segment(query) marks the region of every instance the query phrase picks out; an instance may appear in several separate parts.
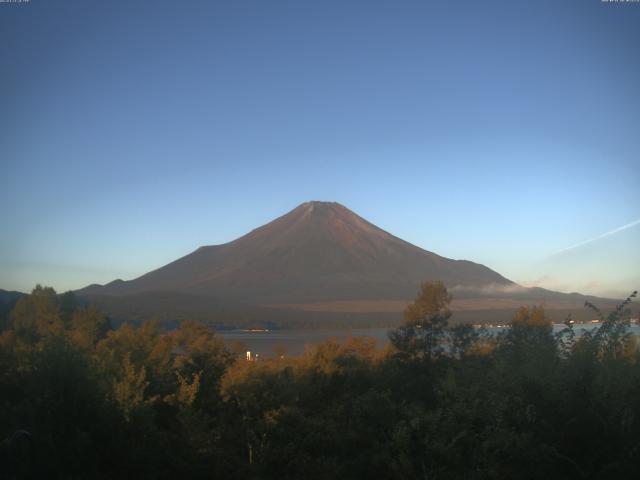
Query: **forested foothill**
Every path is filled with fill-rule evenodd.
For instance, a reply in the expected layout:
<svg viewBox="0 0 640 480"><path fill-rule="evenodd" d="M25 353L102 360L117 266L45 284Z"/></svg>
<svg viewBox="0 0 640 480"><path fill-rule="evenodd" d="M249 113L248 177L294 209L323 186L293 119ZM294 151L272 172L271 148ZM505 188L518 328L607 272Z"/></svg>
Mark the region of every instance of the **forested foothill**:
<svg viewBox="0 0 640 480"><path fill-rule="evenodd" d="M243 351L227 346L207 325L186 321L170 331L155 320L113 329L109 319L95 306L80 305L72 293L58 295L52 288L38 286L2 316L0 343L0 478L209 478L232 479L515 479L588 479L635 478L640 470L640 355L636 337L629 333L630 305L635 293L606 317L594 305L586 304L601 321L591 332L579 332L569 320L562 332L553 334L552 321L542 306L524 306L515 312L510 327L498 335L450 322L450 296L441 282L424 283L415 301L406 309L401 326L389 332L390 344L382 347L369 338L352 338L342 343L328 340L299 357L280 355L258 361L247 361Z"/></svg>

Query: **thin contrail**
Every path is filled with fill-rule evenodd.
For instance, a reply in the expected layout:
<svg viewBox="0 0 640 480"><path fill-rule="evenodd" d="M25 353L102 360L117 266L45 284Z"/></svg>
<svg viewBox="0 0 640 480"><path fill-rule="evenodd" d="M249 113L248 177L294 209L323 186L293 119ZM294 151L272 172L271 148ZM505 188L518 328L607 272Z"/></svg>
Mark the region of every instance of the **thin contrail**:
<svg viewBox="0 0 640 480"><path fill-rule="evenodd" d="M640 224L640 219L637 220L619 227L593 238L586 240L565 248L554 253L550 256L554 256L585 245L601 239L615 234Z"/></svg>

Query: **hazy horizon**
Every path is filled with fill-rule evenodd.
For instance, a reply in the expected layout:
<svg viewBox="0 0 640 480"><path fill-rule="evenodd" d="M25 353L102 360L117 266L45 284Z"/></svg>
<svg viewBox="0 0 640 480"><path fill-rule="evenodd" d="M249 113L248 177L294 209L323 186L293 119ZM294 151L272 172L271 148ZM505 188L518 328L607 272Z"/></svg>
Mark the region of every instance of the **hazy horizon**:
<svg viewBox="0 0 640 480"><path fill-rule="evenodd" d="M640 62L640 5L597 1L479 2L348 2L297 3L231 2L110 2L61 0L54 2L0 3L0 166L4 182L0 194L0 289L28 291L38 282L62 291L142 275L203 246L229 242L310 200L336 201L397 237L445 257L479 262L522 285L619 298L640 287L640 196L639 192Z"/></svg>

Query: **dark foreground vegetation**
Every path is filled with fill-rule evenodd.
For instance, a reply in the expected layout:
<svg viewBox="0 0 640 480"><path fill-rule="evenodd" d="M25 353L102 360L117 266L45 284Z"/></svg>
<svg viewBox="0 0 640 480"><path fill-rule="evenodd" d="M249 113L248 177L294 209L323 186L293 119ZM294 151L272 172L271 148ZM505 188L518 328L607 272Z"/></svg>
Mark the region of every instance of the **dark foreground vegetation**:
<svg viewBox="0 0 640 480"><path fill-rule="evenodd" d="M640 357L635 338L627 333L629 298L592 332L577 336L569 323L562 335L553 335L550 320L541 307L524 307L515 312L510 329L495 338L467 326L449 327L449 297L442 283L425 284L414 304L407 309L403 325L390 333L391 347L381 350L369 339L354 338L340 345L329 340L304 356L251 362L226 347L208 327L188 321L167 332L156 321L112 330L108 319L94 307L78 306L72 294L58 296L52 289L38 287L3 317L0 351L0 478L15 478L414 479L480 479L545 478L584 479L636 478L640 467Z"/></svg>

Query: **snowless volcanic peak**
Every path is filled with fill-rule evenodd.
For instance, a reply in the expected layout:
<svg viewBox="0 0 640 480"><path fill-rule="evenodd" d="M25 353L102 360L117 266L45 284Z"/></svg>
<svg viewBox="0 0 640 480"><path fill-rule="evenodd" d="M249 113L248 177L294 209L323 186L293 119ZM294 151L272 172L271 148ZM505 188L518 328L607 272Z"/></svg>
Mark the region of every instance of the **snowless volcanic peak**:
<svg viewBox="0 0 640 480"><path fill-rule="evenodd" d="M451 260L408 243L377 227L338 203L313 201L300 205L288 213L229 243L202 247L190 254L134 280L85 289L85 293L108 295L126 295L157 291L206 296L258 305L373 299L380 300L405 300L413 297L421 281L440 279L450 286L513 285L510 281L485 266L468 261Z"/></svg>
<svg viewBox="0 0 640 480"><path fill-rule="evenodd" d="M274 244L283 244L298 248L304 248L314 245L320 248L332 248L339 247L350 251L356 256L364 254L374 255L376 248L382 248L385 241L396 238L373 225L338 203L313 201L302 204L287 214L266 225L255 230L238 240L238 242L253 242L259 239ZM317 254L324 254L321 250Z"/></svg>

